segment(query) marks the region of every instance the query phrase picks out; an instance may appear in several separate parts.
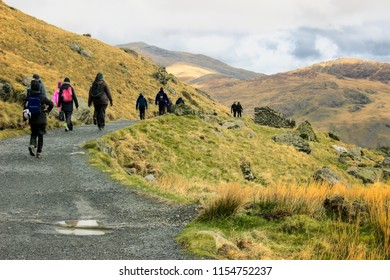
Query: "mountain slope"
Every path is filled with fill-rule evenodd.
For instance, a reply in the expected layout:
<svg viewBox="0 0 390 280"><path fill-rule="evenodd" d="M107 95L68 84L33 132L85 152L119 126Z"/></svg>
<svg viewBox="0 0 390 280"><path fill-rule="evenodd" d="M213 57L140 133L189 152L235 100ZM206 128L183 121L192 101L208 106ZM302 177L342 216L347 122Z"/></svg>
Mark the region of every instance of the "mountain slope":
<svg viewBox="0 0 390 280"><path fill-rule="evenodd" d="M103 73L110 87L114 101L114 106L108 109L108 119L129 118L137 118L135 103L139 92L143 92L152 105L158 89L163 86L173 102L179 97L183 97L194 108L208 112L226 112L226 108L219 104L200 94L193 88L181 82L177 79L132 50L124 50L104 43L88 36L84 36L68 32L23 13L0 2L0 81L2 88L0 88L0 108L7 112L7 121L2 117L0 129L21 127L20 116L20 102L23 98L23 93L31 78L33 73L39 73L46 86L49 98L56 88L57 82L69 77L81 102L82 108L86 108L86 102L90 85L98 72ZM151 106L148 115L152 116L156 110L154 106ZM11 94L7 89L12 87Z"/></svg>
<svg viewBox="0 0 390 280"><path fill-rule="evenodd" d="M298 121L309 120L317 130L337 130L345 142L352 143L365 147L390 146L390 87L388 83L390 79L390 64L352 59L339 59L334 61L326 62L289 72L255 78L249 81L237 81L228 83L204 84L202 88L219 101L228 106L235 101L240 101L243 105L246 114L252 115L254 107L263 106L270 106L285 115Z"/></svg>
<svg viewBox="0 0 390 280"><path fill-rule="evenodd" d="M244 80L256 77L261 74L246 70L232 67L216 59L200 54L194 54L183 52L178 52L166 50L155 46L151 46L142 42L132 43L120 45L118 46L129 48L151 58L154 62L167 68L168 72L172 73L179 78L192 84L194 80L205 75L216 75L213 79L217 79L221 76L225 78Z"/></svg>

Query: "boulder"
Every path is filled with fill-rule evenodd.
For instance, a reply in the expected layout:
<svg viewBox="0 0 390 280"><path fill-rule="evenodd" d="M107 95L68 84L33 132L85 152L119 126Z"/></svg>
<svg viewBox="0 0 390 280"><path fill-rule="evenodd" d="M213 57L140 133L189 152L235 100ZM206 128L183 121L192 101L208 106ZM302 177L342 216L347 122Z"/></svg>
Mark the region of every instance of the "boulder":
<svg viewBox="0 0 390 280"><path fill-rule="evenodd" d="M231 122L227 122L223 123L222 127L226 128L227 129L237 129L241 128L245 126L244 122L241 120L236 120L238 121Z"/></svg>
<svg viewBox="0 0 390 280"><path fill-rule="evenodd" d="M337 141L341 141L341 138L338 133L334 131L330 131L329 133L328 131L328 136L332 139Z"/></svg>
<svg viewBox="0 0 390 280"><path fill-rule="evenodd" d="M310 123L307 120L302 123L301 123L297 129L299 136L305 140L314 142L318 142L318 139Z"/></svg>
<svg viewBox="0 0 390 280"><path fill-rule="evenodd" d="M325 166L315 172L313 176L313 179L317 182L322 182L326 183L331 186L332 186L340 182L341 182L341 177L337 174L329 169L329 168Z"/></svg>
<svg viewBox="0 0 390 280"><path fill-rule="evenodd" d="M372 184L376 182L380 177L378 170L373 169L375 168L365 167L352 167L347 170L347 173L357 178L362 180L364 184Z"/></svg>
<svg viewBox="0 0 390 280"><path fill-rule="evenodd" d="M283 133L275 136L271 138L276 142L292 146L293 146L299 151L309 154L311 153L311 149L309 143L302 138L300 136L293 132L286 132L288 133Z"/></svg>
<svg viewBox="0 0 390 280"><path fill-rule="evenodd" d="M256 178L253 173L251 169L251 167L249 163L247 162L243 162L240 167L243 174L244 175L244 179L248 181L254 181Z"/></svg>
<svg viewBox="0 0 390 280"><path fill-rule="evenodd" d="M14 91L12 85L9 83L8 82L0 81L0 100L6 101L11 99L14 93Z"/></svg>
<svg viewBox="0 0 390 280"><path fill-rule="evenodd" d="M367 205L361 202L356 200L352 202L346 201L343 197L339 195L335 195L324 200L323 205L327 214L331 217L335 219L340 219L345 222L354 222L359 220L361 224L368 220L369 214L369 209Z"/></svg>

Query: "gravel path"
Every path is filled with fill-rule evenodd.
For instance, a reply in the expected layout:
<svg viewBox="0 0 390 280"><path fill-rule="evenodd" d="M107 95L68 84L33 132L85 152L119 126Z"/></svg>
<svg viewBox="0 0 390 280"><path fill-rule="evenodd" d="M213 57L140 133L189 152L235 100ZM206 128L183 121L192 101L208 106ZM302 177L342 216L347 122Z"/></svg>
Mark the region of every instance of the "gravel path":
<svg viewBox="0 0 390 280"><path fill-rule="evenodd" d="M66 133L61 129L50 131L44 138L44 159L31 157L28 152L29 135L0 141L0 260L32 259L37 260L104 260L127 259L153 260L162 259L170 260L177 259L195 259L195 257L184 253L174 240L176 235L195 214L194 206L183 206L171 205L142 196L112 180L105 174L90 167L87 162L86 151L81 148L84 142L95 139L103 135L134 123L129 121L118 121L107 124L104 132L99 131L95 126L76 126L73 132ZM58 223L72 220L97 220L104 224L97 229L88 230L60 227Z"/></svg>

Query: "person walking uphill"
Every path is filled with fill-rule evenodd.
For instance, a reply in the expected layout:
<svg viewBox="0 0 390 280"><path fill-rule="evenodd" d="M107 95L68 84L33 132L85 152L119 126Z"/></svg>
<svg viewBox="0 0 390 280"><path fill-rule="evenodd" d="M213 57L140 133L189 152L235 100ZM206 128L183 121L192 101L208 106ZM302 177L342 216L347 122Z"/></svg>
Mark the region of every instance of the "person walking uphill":
<svg viewBox="0 0 390 280"><path fill-rule="evenodd" d="M42 159L43 140L43 136L46 132L47 118L47 114L50 113L54 106L53 102L48 99L40 90L40 83L36 79L31 81L30 91L27 96L27 99L24 108L24 120L29 122L31 130L30 144L28 148L31 156L35 156Z"/></svg>
<svg viewBox="0 0 390 280"><path fill-rule="evenodd" d="M64 123L65 131L72 131L73 129L73 124L71 120L72 115L73 111L73 103L75 104L77 111L79 106L76 94L75 93L74 89L70 84L70 78L66 77L63 84L61 85L59 93L58 102L58 107L61 107L61 109L65 114L65 121Z"/></svg>
<svg viewBox="0 0 390 280"><path fill-rule="evenodd" d="M111 94L108 86L104 79L103 74L99 73L96 76L94 81L91 86L89 91L88 106L89 108L93 102L96 114L96 122L99 130L103 130L105 126L105 115L106 109L108 105L108 102L110 102L110 106L113 106L113 102Z"/></svg>
<svg viewBox="0 0 390 280"><path fill-rule="evenodd" d="M159 115L161 115L165 114L165 112L166 108L170 101L167 95L164 91L162 87L161 87L159 91L156 96L155 102L156 103L154 104L159 106Z"/></svg>
<svg viewBox="0 0 390 280"><path fill-rule="evenodd" d="M236 109L237 111L237 117L240 118L242 117L243 108L240 102L238 102L237 105Z"/></svg>
<svg viewBox="0 0 390 280"><path fill-rule="evenodd" d="M141 120L145 119L145 110L149 109L148 108L148 104L146 99L141 92L136 102L136 110L139 110L140 114L140 118Z"/></svg>

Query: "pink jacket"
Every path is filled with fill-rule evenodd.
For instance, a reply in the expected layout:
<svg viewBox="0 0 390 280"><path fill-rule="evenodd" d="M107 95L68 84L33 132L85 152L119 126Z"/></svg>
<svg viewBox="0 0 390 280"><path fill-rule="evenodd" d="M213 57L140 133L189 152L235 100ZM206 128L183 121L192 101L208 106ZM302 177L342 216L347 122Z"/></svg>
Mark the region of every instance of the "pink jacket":
<svg viewBox="0 0 390 280"><path fill-rule="evenodd" d="M58 106L58 101L59 93L59 89L58 89L54 92L53 96L52 101L55 105L57 108Z"/></svg>

